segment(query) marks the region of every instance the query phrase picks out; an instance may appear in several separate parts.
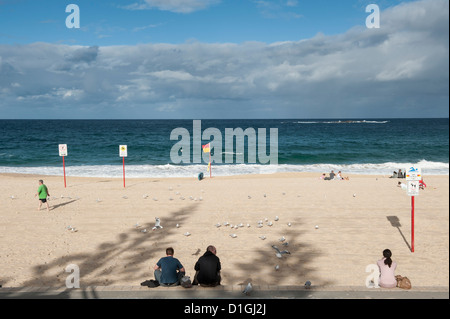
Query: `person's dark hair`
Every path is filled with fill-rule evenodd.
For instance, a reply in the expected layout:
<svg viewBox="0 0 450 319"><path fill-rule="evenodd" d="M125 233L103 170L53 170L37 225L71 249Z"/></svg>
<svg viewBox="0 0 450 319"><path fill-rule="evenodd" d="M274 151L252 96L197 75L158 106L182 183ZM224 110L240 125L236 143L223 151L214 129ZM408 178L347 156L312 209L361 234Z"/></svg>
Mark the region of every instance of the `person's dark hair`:
<svg viewBox="0 0 450 319"><path fill-rule="evenodd" d="M207 247L207 251L209 251L213 253L217 252L216 251L216 248L214 246L210 245Z"/></svg>
<svg viewBox="0 0 450 319"><path fill-rule="evenodd" d="M170 247L166 249L166 255L174 255L174 249L171 247Z"/></svg>
<svg viewBox="0 0 450 319"><path fill-rule="evenodd" d="M41 182L39 183L43 184L43 180L42 179L38 181Z"/></svg>
<svg viewBox="0 0 450 319"><path fill-rule="evenodd" d="M392 263L392 259L391 258L392 254L390 250L389 249L385 249L383 252L383 257L384 255L385 259L384 263L390 267L391 267Z"/></svg>

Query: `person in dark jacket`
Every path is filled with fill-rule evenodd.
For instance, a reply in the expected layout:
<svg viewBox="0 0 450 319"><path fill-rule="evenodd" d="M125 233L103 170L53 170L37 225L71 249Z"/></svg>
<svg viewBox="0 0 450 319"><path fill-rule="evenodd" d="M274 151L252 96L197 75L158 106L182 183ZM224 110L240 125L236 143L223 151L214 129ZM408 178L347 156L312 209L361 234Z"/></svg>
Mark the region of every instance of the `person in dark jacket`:
<svg viewBox="0 0 450 319"><path fill-rule="evenodd" d="M193 285L198 285L212 287L220 285L221 278L220 274L221 266L220 259L216 255L217 252L215 246L209 245L207 249L203 256L201 256L194 266L194 270L196 271L193 282Z"/></svg>

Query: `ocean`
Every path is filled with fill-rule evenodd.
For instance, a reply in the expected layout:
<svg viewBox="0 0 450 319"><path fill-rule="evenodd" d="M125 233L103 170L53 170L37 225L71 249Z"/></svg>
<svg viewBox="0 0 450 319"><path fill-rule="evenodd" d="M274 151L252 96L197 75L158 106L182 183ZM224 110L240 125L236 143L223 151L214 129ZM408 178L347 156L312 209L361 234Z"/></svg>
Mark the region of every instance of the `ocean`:
<svg viewBox="0 0 450 319"><path fill-rule="evenodd" d="M266 174L276 172L308 172L327 173L331 170L340 170L345 174L387 175L398 169L403 169L414 165L422 168L423 175L449 175L449 119L357 119L345 120L311 119L231 120L201 120L201 131L215 127L222 133L224 150L214 148L214 152L223 152L222 159L226 157L225 140L225 128L266 129L267 155L270 147L270 129L278 129L278 165L248 161L246 154L242 164L237 161L237 156L241 154L235 145L232 151L235 160L231 163L212 163L213 176L249 174ZM119 145L127 145L128 155L125 160L126 176L130 178L196 177L200 172L207 174L207 160L195 164L193 153L190 162L175 164L170 156L171 150L178 141L170 139L171 132L177 128L184 128L190 133L191 153L195 145L193 139L193 120L0 120L0 173L22 173L44 175L63 175L62 161L58 149L58 144L67 144L68 154L65 158L66 176L122 177L122 159L119 155ZM245 139L245 154L249 145ZM201 144L207 144L209 140L202 140Z"/></svg>

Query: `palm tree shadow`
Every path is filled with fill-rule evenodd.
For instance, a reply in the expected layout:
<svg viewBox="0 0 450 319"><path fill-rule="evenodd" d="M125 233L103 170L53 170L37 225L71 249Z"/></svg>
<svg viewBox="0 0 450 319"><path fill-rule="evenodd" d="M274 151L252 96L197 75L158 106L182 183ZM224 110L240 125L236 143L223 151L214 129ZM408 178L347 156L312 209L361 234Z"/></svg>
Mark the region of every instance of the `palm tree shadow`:
<svg viewBox="0 0 450 319"><path fill-rule="evenodd" d="M302 242L301 237L301 232L294 229L289 229L283 233L289 243L288 246L283 246L281 242L277 241L265 242L264 244L265 248L257 251L256 258L238 263L237 267L246 271L247 276L252 275L248 278L234 278L244 288L247 283L252 282L252 276L255 282L270 285L280 285L295 286L304 285L306 281L310 281L314 283L320 283L320 285L328 285L333 284L331 280L324 278L318 278L315 274L314 260L321 255L320 250L309 243ZM272 245L277 246L281 251L288 250L291 254L285 254L280 258L276 257L276 252ZM253 274L266 274L264 278L255 278ZM300 221L296 220L294 225L300 225ZM275 269L278 264L279 270ZM284 280L284 284L279 284ZM290 281L286 284L286 280Z"/></svg>
<svg viewBox="0 0 450 319"><path fill-rule="evenodd" d="M65 278L70 275L64 270L70 264L74 264L78 266L80 271L80 281L81 289L88 289L82 287L111 285L118 281L135 282L139 283L143 281L143 269L148 267L141 266L146 264L159 253L161 253L159 246L155 243L166 241L167 236L173 234L176 230L175 225L184 221L191 216L196 209L194 204L179 210L173 212L164 218L169 222L164 224L164 228L156 231L142 232L141 229L150 229L154 226L154 221L143 224L139 229L132 228L128 231L116 235L116 239L112 241L106 241L98 245L96 251L92 253L82 253L58 257L53 261L37 265L33 267L33 278L24 283L23 286L40 287L60 287L65 285ZM126 262L115 263L119 259L125 260ZM114 273L114 277L109 275Z"/></svg>

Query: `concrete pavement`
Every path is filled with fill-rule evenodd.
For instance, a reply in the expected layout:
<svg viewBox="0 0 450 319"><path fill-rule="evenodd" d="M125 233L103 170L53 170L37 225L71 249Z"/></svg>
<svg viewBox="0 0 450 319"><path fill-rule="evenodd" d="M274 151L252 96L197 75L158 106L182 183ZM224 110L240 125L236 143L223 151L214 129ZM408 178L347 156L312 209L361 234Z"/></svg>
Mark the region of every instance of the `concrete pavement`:
<svg viewBox="0 0 450 319"><path fill-rule="evenodd" d="M221 286L213 288L207 288L196 286L188 289L181 287L164 287L150 288L143 286L93 286L69 289L62 287L58 288L52 287L6 287L0 288L0 299L243 299L325 299L449 299L449 287L413 287L410 291L397 288L392 289L355 287L313 287L306 289L302 286L254 286L251 294L247 296L242 293L244 286L240 285L234 286Z"/></svg>

